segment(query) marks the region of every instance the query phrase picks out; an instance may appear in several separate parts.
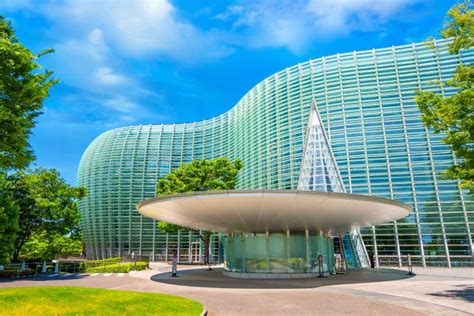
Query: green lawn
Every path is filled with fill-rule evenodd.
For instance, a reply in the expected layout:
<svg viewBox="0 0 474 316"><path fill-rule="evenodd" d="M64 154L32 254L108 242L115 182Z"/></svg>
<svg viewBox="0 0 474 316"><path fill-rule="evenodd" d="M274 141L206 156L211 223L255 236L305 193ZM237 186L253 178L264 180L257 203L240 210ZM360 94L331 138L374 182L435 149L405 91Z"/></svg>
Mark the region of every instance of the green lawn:
<svg viewBox="0 0 474 316"><path fill-rule="evenodd" d="M0 289L0 315L153 315L199 315L203 309L203 305L190 299L170 295L114 290L74 287L45 287L24 287Z"/></svg>

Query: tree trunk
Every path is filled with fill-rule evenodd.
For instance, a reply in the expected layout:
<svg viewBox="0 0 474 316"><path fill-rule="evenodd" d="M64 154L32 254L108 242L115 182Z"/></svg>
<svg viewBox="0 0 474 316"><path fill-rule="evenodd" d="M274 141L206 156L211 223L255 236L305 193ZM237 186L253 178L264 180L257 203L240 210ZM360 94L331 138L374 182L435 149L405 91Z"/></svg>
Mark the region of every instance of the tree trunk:
<svg viewBox="0 0 474 316"><path fill-rule="evenodd" d="M14 262L18 261L19 254L21 250L21 249L25 243L26 243L27 239L22 239L24 240L20 240L15 246L15 248L12 259L12 262Z"/></svg>
<svg viewBox="0 0 474 316"><path fill-rule="evenodd" d="M200 231L199 237L204 243L205 251L204 264L206 264L206 265L210 263L210 253L209 249L210 243L211 233L207 232Z"/></svg>

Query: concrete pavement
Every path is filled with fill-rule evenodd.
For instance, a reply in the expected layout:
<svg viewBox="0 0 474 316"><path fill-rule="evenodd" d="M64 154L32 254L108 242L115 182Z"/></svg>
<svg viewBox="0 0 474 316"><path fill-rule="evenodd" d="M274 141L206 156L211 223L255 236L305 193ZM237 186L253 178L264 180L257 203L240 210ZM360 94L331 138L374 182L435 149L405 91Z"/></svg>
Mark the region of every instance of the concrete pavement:
<svg viewBox="0 0 474 316"><path fill-rule="evenodd" d="M473 287L472 270L466 269L415 269L416 276L408 276L405 271L393 269L380 269L353 271L343 275L334 275L323 279L281 280L243 280L226 278L222 274L222 268L217 268L213 271L206 271L206 267L186 266L179 266L178 278L171 278L169 264L153 264L153 270L135 272L119 277L113 275L109 277L102 276L54 277L0 282L0 287L55 285L67 285L166 293L178 295L195 299L205 304L209 311L209 315L360 315L467 315L473 313Z"/></svg>

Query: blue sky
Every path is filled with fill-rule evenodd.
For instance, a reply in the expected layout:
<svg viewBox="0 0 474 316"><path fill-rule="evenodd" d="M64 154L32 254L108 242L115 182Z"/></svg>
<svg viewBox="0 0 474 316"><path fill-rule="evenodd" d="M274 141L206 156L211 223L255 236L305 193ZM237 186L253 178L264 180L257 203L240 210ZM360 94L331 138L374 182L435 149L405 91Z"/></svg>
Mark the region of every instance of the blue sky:
<svg viewBox="0 0 474 316"><path fill-rule="evenodd" d="M37 158L36 164L48 168L56 168L69 183L75 184L77 167L82 153L94 138L108 129L127 125L190 122L213 117L230 109L251 88L266 77L284 68L306 60L332 54L411 43L437 35L447 10L458 1L438 0L366 0L246 1L96 0L41 0L2 0L0 4L0 13L11 20L20 41L34 52L53 47L56 52L41 58L40 62L45 68L53 70L60 83L51 90L50 96L45 102L44 114L39 118L31 139Z"/></svg>

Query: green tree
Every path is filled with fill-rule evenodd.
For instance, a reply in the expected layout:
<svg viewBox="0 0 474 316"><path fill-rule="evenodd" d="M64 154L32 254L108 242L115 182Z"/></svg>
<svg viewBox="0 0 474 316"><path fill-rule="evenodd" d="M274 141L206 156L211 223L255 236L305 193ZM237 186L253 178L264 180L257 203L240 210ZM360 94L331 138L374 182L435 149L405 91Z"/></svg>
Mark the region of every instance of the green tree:
<svg viewBox="0 0 474 316"><path fill-rule="evenodd" d="M43 101L48 95L49 90L58 80L51 79L52 71L39 72L42 67L36 62L39 57L53 51L48 49L36 55L23 46L14 35L14 30L4 17L0 16L0 134L0 169L25 168L34 158L28 139L32 129L35 125L35 119L41 112L43 105Z"/></svg>
<svg viewBox="0 0 474 316"><path fill-rule="evenodd" d="M449 179L460 179L462 188L469 189L470 193L474 194L474 89L473 85L474 77L474 65L461 64L457 68L453 78L444 83L445 86L458 89L454 95L447 97L428 91L417 91L416 102L422 114L423 121L426 126L434 129L435 134L442 132L447 134L443 140L446 144L450 145L456 157L460 159L458 163L450 167L443 175ZM447 13L447 18L441 33L442 38L452 38L452 42L448 46L449 53L456 54L462 49L474 47L474 13L471 1L465 1L464 3L453 6Z"/></svg>
<svg viewBox="0 0 474 316"><path fill-rule="evenodd" d="M232 162L225 158L218 158L211 160L194 160L190 163L183 163L175 170L171 172L162 179L157 182L157 195L160 196L178 193L197 191L205 191L228 190L235 189L237 181L237 176L239 171L242 167L242 162L238 159ZM200 237L205 245L205 263L209 263L209 250L210 238L213 232L207 231L200 231ZM173 233L185 228L174 224L160 221L157 226L163 232Z"/></svg>
<svg viewBox="0 0 474 316"><path fill-rule="evenodd" d="M15 203L10 194L8 188L9 183L7 181L5 173L0 173L0 263L8 262L13 251L18 229L19 207Z"/></svg>
<svg viewBox="0 0 474 316"><path fill-rule="evenodd" d="M36 259L43 260L51 260L57 255L63 255L78 256L82 254L83 250L82 234L78 233L71 235L50 234L46 232L39 235L31 237L25 244L20 251L19 258L22 260Z"/></svg>
<svg viewBox="0 0 474 316"><path fill-rule="evenodd" d="M443 38L453 38L452 44L449 44L448 49L451 54L456 54L461 50L459 49L474 47L474 8L471 1L468 0L463 3L454 6L448 11L446 20L443 28L440 32Z"/></svg>
<svg viewBox="0 0 474 316"><path fill-rule="evenodd" d="M12 255L12 261L18 260L21 251L25 244L33 238L41 238L41 236L63 236L77 233L79 229L79 216L77 206L77 200L85 196L86 192L84 188L73 187L65 183L56 170L50 169L38 168L29 172L23 171L18 172L9 176L8 179L11 183L10 191L13 198L19 208L18 230L14 245L14 251Z"/></svg>

